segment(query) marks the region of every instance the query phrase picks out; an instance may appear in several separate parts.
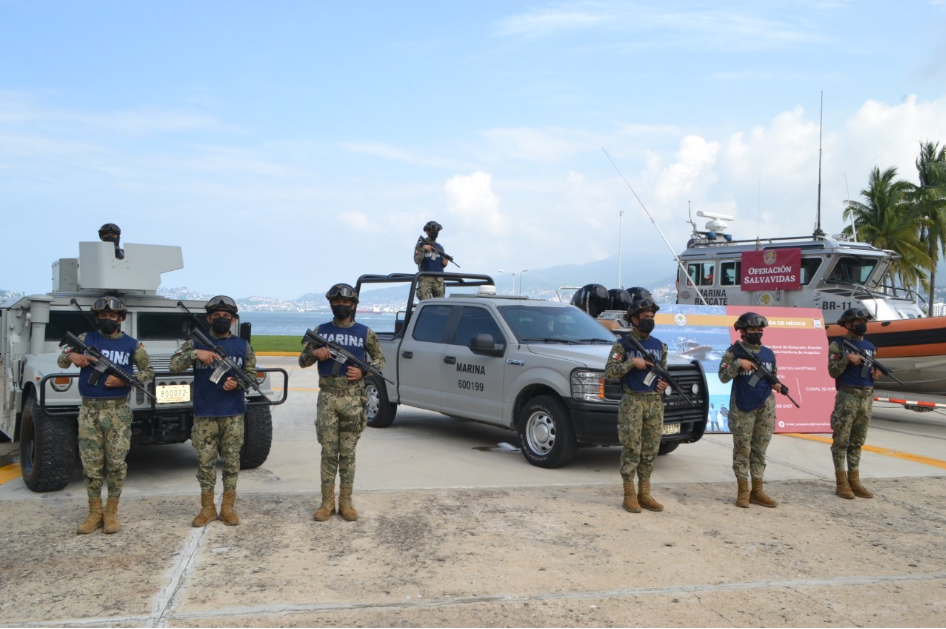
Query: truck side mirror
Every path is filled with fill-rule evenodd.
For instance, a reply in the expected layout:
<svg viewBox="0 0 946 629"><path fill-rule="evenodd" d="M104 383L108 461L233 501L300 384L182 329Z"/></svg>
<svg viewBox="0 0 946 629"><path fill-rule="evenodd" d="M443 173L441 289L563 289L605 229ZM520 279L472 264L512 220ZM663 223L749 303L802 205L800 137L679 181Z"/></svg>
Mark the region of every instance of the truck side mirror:
<svg viewBox="0 0 946 629"><path fill-rule="evenodd" d="M493 356L502 356L504 352L504 345L496 346L492 334L484 333L480 333L473 336L470 342L470 348L473 353L477 354Z"/></svg>
<svg viewBox="0 0 946 629"><path fill-rule="evenodd" d="M244 322L240 324L239 331L239 337L244 340L248 343L250 343L252 334L252 322Z"/></svg>

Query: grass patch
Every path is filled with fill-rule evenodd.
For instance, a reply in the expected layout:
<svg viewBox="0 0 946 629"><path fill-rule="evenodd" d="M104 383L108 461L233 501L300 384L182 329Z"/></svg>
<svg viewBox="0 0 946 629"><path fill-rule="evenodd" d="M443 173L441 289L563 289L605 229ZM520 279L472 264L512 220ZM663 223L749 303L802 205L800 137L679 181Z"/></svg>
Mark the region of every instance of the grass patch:
<svg viewBox="0 0 946 629"><path fill-rule="evenodd" d="M292 352L299 353L302 349L301 336L260 335L253 335L251 343L255 352Z"/></svg>

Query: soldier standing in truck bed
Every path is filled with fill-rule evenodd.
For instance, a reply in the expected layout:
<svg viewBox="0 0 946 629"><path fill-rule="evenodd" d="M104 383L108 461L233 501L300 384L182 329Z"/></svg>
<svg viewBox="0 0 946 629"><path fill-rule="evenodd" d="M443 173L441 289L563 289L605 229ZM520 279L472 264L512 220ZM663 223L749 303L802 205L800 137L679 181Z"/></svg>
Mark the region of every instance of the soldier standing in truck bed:
<svg viewBox="0 0 946 629"><path fill-rule="evenodd" d="M88 534L104 526L104 533L111 534L121 531L117 510L127 472L126 458L130 448L132 415L128 400L131 387L118 377L110 374L93 385L90 381L94 367L94 360L66 345L56 362L61 369L73 365L80 367L79 386L82 403L78 418L79 449L89 504L89 515L77 528L77 534ZM114 363L132 373L132 362L138 369L138 379L145 382L153 379L154 375L147 352L137 340L123 333L119 328L127 313L124 303L118 297L104 297L97 300L91 307L98 330L80 335L79 340L107 354ZM103 513L101 497L101 488L106 477L108 486L108 499Z"/></svg>
<svg viewBox="0 0 946 629"><path fill-rule="evenodd" d="M442 254L444 250L443 246L436 242L438 234L442 230L442 226L435 221L428 221L423 228L429 242L425 242L423 237L419 238L414 251L414 261L418 266L418 270L424 272L443 272L449 261ZM418 282L416 291L418 300L422 300L434 297L443 297L445 293L445 283L443 277L422 277Z"/></svg>
<svg viewBox="0 0 946 629"><path fill-rule="evenodd" d="M124 251L120 246L120 241L121 229L115 223L106 223L100 228L98 233L101 241L105 242L109 242L114 245L115 253L115 258L120 260L124 259Z"/></svg>

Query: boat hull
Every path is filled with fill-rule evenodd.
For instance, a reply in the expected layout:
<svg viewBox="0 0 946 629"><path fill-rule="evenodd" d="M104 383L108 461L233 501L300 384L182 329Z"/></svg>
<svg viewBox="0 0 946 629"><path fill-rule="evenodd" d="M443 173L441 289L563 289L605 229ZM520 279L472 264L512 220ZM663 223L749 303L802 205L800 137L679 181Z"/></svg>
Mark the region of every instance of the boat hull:
<svg viewBox="0 0 946 629"><path fill-rule="evenodd" d="M886 390L946 395L946 317L926 317L922 318L869 322L865 338L875 345L878 359L896 375L905 385L901 385L889 378L883 378L877 382L877 387ZM842 336L847 330L836 324L827 326L827 334L830 340Z"/></svg>

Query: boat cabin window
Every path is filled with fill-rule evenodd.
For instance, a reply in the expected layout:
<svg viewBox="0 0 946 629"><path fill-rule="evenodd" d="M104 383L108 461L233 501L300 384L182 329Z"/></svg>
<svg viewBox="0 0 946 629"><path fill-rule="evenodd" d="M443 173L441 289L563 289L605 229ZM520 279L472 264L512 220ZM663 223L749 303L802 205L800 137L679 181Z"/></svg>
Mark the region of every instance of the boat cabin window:
<svg viewBox="0 0 946 629"><path fill-rule="evenodd" d="M727 262L722 262L720 266L720 286L733 286L740 285L741 281L741 261L729 261Z"/></svg>
<svg viewBox="0 0 946 629"><path fill-rule="evenodd" d="M803 258L801 263L800 282L803 286L810 284L815 274L816 274L822 263L822 258L816 257L810 258Z"/></svg>
<svg viewBox="0 0 946 629"><path fill-rule="evenodd" d="M690 263L688 266L688 274L693 283L697 286L709 286L714 284L714 280L715 262L700 262L698 263Z"/></svg>
<svg viewBox="0 0 946 629"><path fill-rule="evenodd" d="M867 281L874 269L877 263L876 259L853 257L855 256L843 256L837 262L827 279L828 282L854 284L863 284Z"/></svg>

